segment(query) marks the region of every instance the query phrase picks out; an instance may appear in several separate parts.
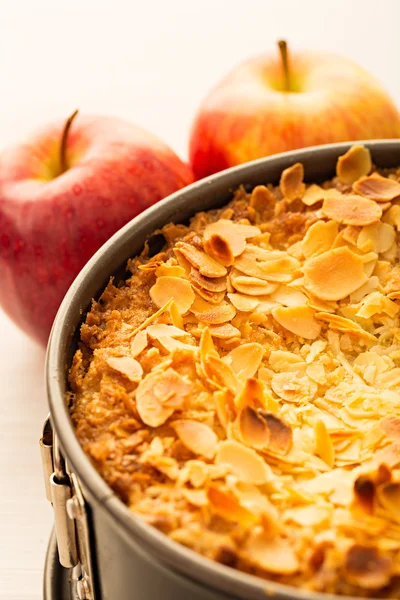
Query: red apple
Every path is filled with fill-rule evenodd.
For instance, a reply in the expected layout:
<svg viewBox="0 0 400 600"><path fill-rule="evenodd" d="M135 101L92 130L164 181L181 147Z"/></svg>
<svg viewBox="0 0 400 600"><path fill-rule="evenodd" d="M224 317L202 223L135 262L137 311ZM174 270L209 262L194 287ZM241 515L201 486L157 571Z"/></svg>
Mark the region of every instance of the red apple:
<svg viewBox="0 0 400 600"><path fill-rule="evenodd" d="M190 143L190 160L196 177L200 178L229 167L268 155L303 147L341 141L400 137L400 121L399 114L390 98L377 81L362 68L348 59L326 53L305 51L294 53L288 61L286 42L279 42L280 52L251 59L238 66L213 89L201 106L192 128Z"/></svg>
<svg viewBox="0 0 400 600"><path fill-rule="evenodd" d="M55 314L67 289L82 267L98 248L115 232L140 212L166 196L190 183L194 179L191 170L167 146L148 133L121 119L80 115L72 122L75 114L65 124L60 122L49 125L21 144L5 150L0 157L0 304L14 321L29 334L41 342L46 343Z"/></svg>

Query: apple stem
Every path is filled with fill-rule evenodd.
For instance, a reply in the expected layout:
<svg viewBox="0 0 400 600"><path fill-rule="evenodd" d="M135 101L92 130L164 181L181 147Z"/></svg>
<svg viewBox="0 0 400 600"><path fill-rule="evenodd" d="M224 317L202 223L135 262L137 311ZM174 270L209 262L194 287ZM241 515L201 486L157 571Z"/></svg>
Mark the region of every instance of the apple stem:
<svg viewBox="0 0 400 600"><path fill-rule="evenodd" d="M284 82L283 89L286 93L290 91L290 76L289 67L288 46L286 40L278 40L278 46L280 51L282 63L283 70L283 74Z"/></svg>
<svg viewBox="0 0 400 600"><path fill-rule="evenodd" d="M79 111L75 110L73 114L66 121L62 135L60 147L60 166L59 175L65 172L68 168L67 160L66 151L68 136L72 123Z"/></svg>

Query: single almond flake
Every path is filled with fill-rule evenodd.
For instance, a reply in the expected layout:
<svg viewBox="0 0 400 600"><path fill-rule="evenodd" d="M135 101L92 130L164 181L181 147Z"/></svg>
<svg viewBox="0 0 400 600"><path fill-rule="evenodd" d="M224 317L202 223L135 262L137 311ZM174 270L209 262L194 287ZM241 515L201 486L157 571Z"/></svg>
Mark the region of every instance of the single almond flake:
<svg viewBox="0 0 400 600"><path fill-rule="evenodd" d="M227 296L230 301L237 310L241 312L251 312L256 309L260 302L257 299L247 295L239 293L228 293Z"/></svg>
<svg viewBox="0 0 400 600"><path fill-rule="evenodd" d="M318 419L315 424L314 430L315 434L316 454L331 468L333 468L335 460L335 453L332 441L328 431L324 422L320 419Z"/></svg>
<svg viewBox="0 0 400 600"><path fill-rule="evenodd" d="M326 195L326 190L322 189L319 185L313 184L307 187L302 198L302 202L307 206L312 206L318 202L323 201Z"/></svg>
<svg viewBox="0 0 400 600"><path fill-rule="evenodd" d="M131 354L133 358L134 358L140 354L147 346L147 334L145 330L141 330L136 334L131 343Z"/></svg>
<svg viewBox="0 0 400 600"><path fill-rule="evenodd" d="M215 461L218 464L228 465L231 471L240 481L256 485L263 485L268 481L271 475L271 469L265 462L257 452L234 440L227 440L220 442Z"/></svg>
<svg viewBox="0 0 400 600"><path fill-rule="evenodd" d="M361 251L366 252L383 253L388 251L396 240L396 234L393 226L387 223L377 222L379 223L362 228L357 240L357 246Z"/></svg>
<svg viewBox="0 0 400 600"><path fill-rule="evenodd" d="M181 314L185 314L190 308L194 301L195 296L190 284L189 281L175 277L163 276L158 278L156 282L149 291L151 298L155 305L160 308L167 302L172 299L176 304L180 313Z"/></svg>
<svg viewBox="0 0 400 600"><path fill-rule="evenodd" d="M304 372L306 368L306 363L301 356L291 352L282 350L274 350L270 352L269 360L269 364L271 368L277 373L286 371L293 372Z"/></svg>
<svg viewBox="0 0 400 600"><path fill-rule="evenodd" d="M237 385L237 379L230 366L225 363L217 356L211 353L205 357L204 362L205 371L209 378L220 387L223 389L226 388L236 393Z"/></svg>
<svg viewBox="0 0 400 600"><path fill-rule="evenodd" d="M400 230L400 206L396 204L397 205L391 205L390 203L390 208L385 213L382 218L382 221L391 225L395 226L398 231Z"/></svg>
<svg viewBox="0 0 400 600"><path fill-rule="evenodd" d="M275 394L287 402L296 403L296 404L311 400L314 397L318 390L317 385L306 376L299 377L298 374L291 372L274 373L271 382L271 387Z"/></svg>
<svg viewBox="0 0 400 600"><path fill-rule="evenodd" d="M215 455L217 450L217 445L218 439L214 431L207 424L192 420L179 420L173 422L171 425L177 434L181 442L190 450L195 454L203 456L208 459L212 459Z"/></svg>
<svg viewBox="0 0 400 600"><path fill-rule="evenodd" d="M275 281L284 283L293 280L292 272L300 266L299 261L285 252L277 250L267 250L252 244L247 244L243 253L235 259L234 265L235 269L248 276L269 281Z"/></svg>
<svg viewBox="0 0 400 600"><path fill-rule="evenodd" d="M367 177L363 177L354 183L353 189L356 193L375 201L380 202L386 202L391 201L399 196L400 196L400 182L387 178L376 173Z"/></svg>
<svg viewBox="0 0 400 600"><path fill-rule="evenodd" d="M141 380L143 375L143 369L140 363L132 357L124 356L118 357L112 356L105 359L108 366L115 370L124 375L133 382L137 382Z"/></svg>
<svg viewBox="0 0 400 600"><path fill-rule="evenodd" d="M227 429L229 422L231 422L235 419L236 413L236 408L234 402L234 395L230 390L226 389L224 390L218 390L213 393L213 397L215 404L216 414L222 426Z"/></svg>
<svg viewBox="0 0 400 600"><path fill-rule="evenodd" d="M201 288L208 291L213 292L224 292L227 287L227 282L226 277L216 278L211 278L205 277L196 269L192 268L189 276L189 280L196 285Z"/></svg>
<svg viewBox="0 0 400 600"><path fill-rule="evenodd" d="M292 202L303 197L305 190L305 184L303 183L304 175L304 169L302 163L296 163L282 172L280 183L280 189L284 197L290 202Z"/></svg>
<svg viewBox="0 0 400 600"><path fill-rule="evenodd" d="M264 350L261 344L253 342L254 343L246 343L238 346L226 355L222 360L228 364L236 374L242 373L247 378L253 377L256 373L261 363L264 354Z"/></svg>
<svg viewBox="0 0 400 600"><path fill-rule="evenodd" d="M370 225L379 221L382 215L382 209L377 203L369 199L354 195L343 195L340 197L326 198L321 209L323 214L330 219L347 225L362 226Z"/></svg>
<svg viewBox="0 0 400 600"><path fill-rule="evenodd" d="M291 306L293 307L307 304L307 296L297 289L284 285L282 285L275 291L270 295L271 299L285 306Z"/></svg>
<svg viewBox="0 0 400 600"><path fill-rule="evenodd" d="M391 581L392 562L390 558L382 554L376 547L358 544L354 544L347 552L345 564L345 574L348 581L352 584L368 590L377 590L383 588Z"/></svg>
<svg viewBox="0 0 400 600"><path fill-rule="evenodd" d="M210 310L203 312L196 312L192 309L193 314L203 323L210 325L216 325L220 324L225 323L232 320L236 314L236 310L232 304L224 303L215 306Z"/></svg>
<svg viewBox="0 0 400 600"><path fill-rule="evenodd" d="M214 305L219 304L224 300L225 295L225 291L219 292L213 292L208 290L201 287L196 283L192 281L192 288L194 292L209 303Z"/></svg>
<svg viewBox="0 0 400 600"><path fill-rule="evenodd" d="M183 242L178 242L175 246L174 250L177 249L193 267L195 267L204 277L217 278L224 277L227 273L227 269L222 265L204 252L195 248L194 246Z"/></svg>
<svg viewBox="0 0 400 600"><path fill-rule="evenodd" d="M283 327L292 333L306 339L313 339L317 338L320 332L321 328L320 324L314 319L314 311L307 306L303 305L304 306L277 307L272 310L272 315L277 322Z"/></svg>
<svg viewBox="0 0 400 600"><path fill-rule="evenodd" d="M164 276L169 276L176 277L180 278L185 276L186 272L184 268L178 265L171 265L163 263L155 270L155 274L157 277Z"/></svg>
<svg viewBox="0 0 400 600"><path fill-rule="evenodd" d="M234 255L231 247L225 238L218 234L212 234L209 239L204 242L204 249L208 255L214 259L220 264L226 267L228 267L232 265L234 261ZM243 243L243 250L245 245L245 241L242 237Z"/></svg>
<svg viewBox="0 0 400 600"><path fill-rule="evenodd" d="M312 256L320 254L328 250L332 247L338 233L338 226L335 220L326 222L322 221L316 221L307 231L302 243L302 250L305 258L307 259Z"/></svg>
<svg viewBox="0 0 400 600"><path fill-rule="evenodd" d="M198 352L198 348L196 345L188 344L184 343L177 339L167 336L160 336L156 341L166 350L171 353L175 352L175 350L183 350L191 352Z"/></svg>
<svg viewBox="0 0 400 600"><path fill-rule="evenodd" d="M293 549L288 540L280 537L272 537L263 531L255 531L251 533L244 546L245 560L257 568L267 572L279 575L291 575L297 572L300 567L299 561Z"/></svg>
<svg viewBox="0 0 400 600"><path fill-rule="evenodd" d="M287 283L293 280L293 272L300 267L299 261L295 258L286 254L286 256L269 260L263 263L259 263L259 266L265 278L269 281L281 283Z"/></svg>
<svg viewBox="0 0 400 600"><path fill-rule="evenodd" d="M264 409L266 404L265 393L265 386L259 379L253 378L248 378L245 383L244 387L234 399L235 406L238 411L249 406L256 409L260 408Z"/></svg>
<svg viewBox="0 0 400 600"><path fill-rule="evenodd" d="M245 507L241 505L238 499L231 491L225 490L215 484L208 485L206 492L209 503L214 512L224 519L240 524L243 527L252 527L259 521L259 517Z"/></svg>
<svg viewBox="0 0 400 600"><path fill-rule="evenodd" d="M323 300L333 301L343 299L363 285L367 281L367 277L364 272L363 267L364 265L361 257L356 254L346 247L330 250L308 260L303 267L304 275L304 285L313 295Z"/></svg>
<svg viewBox="0 0 400 600"><path fill-rule="evenodd" d="M354 145L343 155L338 158L336 169L336 173L340 180L348 184L352 184L360 178L369 174L372 168L372 163L370 150L361 145Z"/></svg>
<svg viewBox="0 0 400 600"><path fill-rule="evenodd" d="M315 318L320 321L327 322L329 326L333 331L338 331L350 335L358 337L367 341L376 341L375 336L364 329L359 324L352 320L335 314L319 312L315 314Z"/></svg>
<svg viewBox="0 0 400 600"><path fill-rule="evenodd" d="M202 332L200 340L199 348L200 352L200 357L204 366L204 361L211 355L218 357L218 354L215 348L209 328L205 327Z"/></svg>
<svg viewBox="0 0 400 600"><path fill-rule="evenodd" d="M225 323L221 325L210 325L209 329L212 337L223 339L230 339L236 337L240 337L241 333L238 329L229 323Z"/></svg>
<svg viewBox="0 0 400 600"><path fill-rule="evenodd" d="M238 233L247 239L253 238L257 236L262 235L261 229L259 227L241 222L237 223L235 223L236 231L237 229Z"/></svg>
<svg viewBox="0 0 400 600"><path fill-rule="evenodd" d="M190 335L186 331L176 327L172 325L162 324L154 324L156 325L151 325L147 327L146 331L149 336L154 339L158 339L159 337L166 336L174 338L176 337L181 338L179 337L184 337Z"/></svg>
<svg viewBox="0 0 400 600"><path fill-rule="evenodd" d="M140 417L145 424L151 427L157 427L161 425L178 409L182 407L186 397L190 393L191 385L171 367L164 371L158 371L150 372L140 383L136 391L136 407Z"/></svg>
<svg viewBox="0 0 400 600"><path fill-rule="evenodd" d="M209 242L214 246L212 243L213 236L217 236L222 239L229 248L229 254L234 257L239 256L243 251L246 245L245 236L241 233L238 225L229 220L221 219L206 226L203 234L205 242ZM251 228L255 231L249 237L261 232L258 228ZM218 250L218 246L216 246L216 250Z"/></svg>
<svg viewBox="0 0 400 600"><path fill-rule="evenodd" d="M267 210L273 209L276 203L276 199L272 192L264 185L259 185L253 189L251 194L249 206L257 211L257 212L262 213Z"/></svg>
<svg viewBox="0 0 400 600"><path fill-rule="evenodd" d="M273 283L254 277L245 275L241 275L239 271L233 270L230 275L230 280L234 288L240 293L252 296L261 296L270 294L276 290L277 284Z"/></svg>
<svg viewBox="0 0 400 600"><path fill-rule="evenodd" d="M400 482L389 482L382 485L378 486L377 491L377 499L379 503L383 508L391 513L397 517L400 517Z"/></svg>
<svg viewBox="0 0 400 600"><path fill-rule="evenodd" d="M285 456L292 449L293 435L291 427L277 415L270 412L261 411L259 413L267 425L270 433L270 437L268 446L266 450L268 454L272 454L276 456Z"/></svg>
<svg viewBox="0 0 400 600"><path fill-rule="evenodd" d="M208 499L206 491L201 489L197 490L187 489L183 489L182 494L187 501L191 504L197 507L201 508L208 505Z"/></svg>
<svg viewBox="0 0 400 600"><path fill-rule="evenodd" d="M344 241L351 245L356 246L361 229L359 227L348 225L341 231L342 235Z"/></svg>
<svg viewBox="0 0 400 600"><path fill-rule="evenodd" d="M179 328L180 329L184 330L184 324L183 319L179 311L177 304L173 300L170 305L169 310L172 322L174 326Z"/></svg>
<svg viewBox="0 0 400 600"><path fill-rule="evenodd" d="M242 409L239 414L237 419L236 428L239 440L243 443L252 448L260 450L267 448L270 440L270 432L266 420L252 407L249 406Z"/></svg>

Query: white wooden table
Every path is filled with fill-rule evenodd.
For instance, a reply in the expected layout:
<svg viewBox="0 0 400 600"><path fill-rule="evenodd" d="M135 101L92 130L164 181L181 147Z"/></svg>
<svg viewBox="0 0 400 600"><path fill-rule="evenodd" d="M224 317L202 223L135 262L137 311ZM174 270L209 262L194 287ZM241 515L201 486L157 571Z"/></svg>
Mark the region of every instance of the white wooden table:
<svg viewBox="0 0 400 600"><path fill-rule="evenodd" d="M1 0L0 5L0 146L23 137L33 127L55 117L66 117L77 107L82 111L115 115L127 118L158 134L182 156L186 156L186 141L191 118L205 92L230 68L243 58L270 49L278 38L285 37L295 46L336 51L352 57L381 79L400 106L400 79L398 75L400 1L384 0L378 5L375 0L302 0L231 0L171 1L71 0ZM42 569L52 516L44 496L38 442L42 422L47 412L43 378L44 352L21 333L0 310L0 600L40 600L42 596Z"/></svg>

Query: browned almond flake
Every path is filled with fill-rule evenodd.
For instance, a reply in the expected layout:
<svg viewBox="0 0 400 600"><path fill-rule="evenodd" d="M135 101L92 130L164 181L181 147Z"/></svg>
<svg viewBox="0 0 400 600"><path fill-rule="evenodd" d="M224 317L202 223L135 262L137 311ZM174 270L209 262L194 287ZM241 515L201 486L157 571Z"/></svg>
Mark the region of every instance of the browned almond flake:
<svg viewBox="0 0 400 600"><path fill-rule="evenodd" d="M352 184L360 178L369 174L372 168L372 163L370 150L361 145L354 145L343 155L338 158L336 172L339 179L348 184Z"/></svg>
<svg viewBox="0 0 400 600"><path fill-rule="evenodd" d="M239 226L228 220L221 219L212 224L207 225L203 234L205 242L210 242L210 245L219 253L218 245L213 244L212 240L215 235L224 241L230 257L235 257L240 255L245 248L246 243L244 235L240 233ZM254 229L255 234L261 231L257 228L251 228ZM230 261L228 265L232 264Z"/></svg>
<svg viewBox="0 0 400 600"><path fill-rule="evenodd" d="M231 521L236 522L245 527L250 527L259 521L259 517L245 507L241 505L237 497L231 492L216 485L212 484L207 489L207 498L214 512L224 519Z"/></svg>
<svg viewBox="0 0 400 600"><path fill-rule="evenodd" d="M260 185L254 188L251 194L249 206L253 208L257 211L261 213L266 210L273 209L276 203L276 198L266 186Z"/></svg>
<svg viewBox="0 0 400 600"><path fill-rule="evenodd" d="M368 514L372 514L373 512L375 500L376 490L375 482L373 480L369 475L361 475L357 477L354 483L354 492L355 498L358 503Z"/></svg>
<svg viewBox="0 0 400 600"><path fill-rule="evenodd" d="M266 408L265 405L265 389L263 383L259 379L253 378L248 378L245 383L243 388L235 398L235 405L238 411L249 406L256 409L260 408L262 409Z"/></svg>
<svg viewBox="0 0 400 600"><path fill-rule="evenodd" d="M212 234L209 239L204 242L204 248L208 255L217 261L217 262L226 267L228 267L232 265L234 261L234 255L231 247L225 238L218 234ZM244 249L245 242L243 238L243 247Z"/></svg>
<svg viewBox="0 0 400 600"><path fill-rule="evenodd" d="M377 499L380 504L383 508L391 513L398 518L400 515L400 482L391 482L378 486L377 491Z"/></svg>
<svg viewBox="0 0 400 600"><path fill-rule="evenodd" d="M238 329L229 323L225 323L220 325L210 325L209 329L212 337L220 339L230 339L236 337L240 337L241 333Z"/></svg>
<svg viewBox="0 0 400 600"><path fill-rule="evenodd" d="M155 305L160 308L170 300L174 300L180 314L185 314L190 308L194 301L195 296L190 284L187 280L168 276L163 276L158 278L156 282L150 290L150 296Z"/></svg>
<svg viewBox="0 0 400 600"><path fill-rule="evenodd" d="M305 184L303 183L304 175L304 169L302 163L296 163L282 172L280 183L280 188L284 197L291 202L297 199L301 199L305 190Z"/></svg>
<svg viewBox="0 0 400 600"><path fill-rule="evenodd" d="M345 195L338 197L326 198L323 203L322 212L325 216L339 223L342 223L347 225L362 226L370 225L379 221L382 215L382 209L377 203L369 199L354 195Z"/></svg>
<svg viewBox="0 0 400 600"><path fill-rule="evenodd" d="M213 278L219 278L225 276L227 273L227 269L222 265L204 252L197 249L192 245L182 242L178 242L175 247L180 252L191 265L197 269L203 276Z"/></svg>
<svg viewBox="0 0 400 600"><path fill-rule="evenodd" d="M304 274L304 284L307 290L317 297L323 300L333 301L342 299L349 295L364 284L368 278L364 272L364 264L360 256L357 255L346 247L327 251L316 257L309 259L305 264L303 268Z"/></svg>
<svg viewBox="0 0 400 600"><path fill-rule="evenodd" d="M237 430L240 440L246 445L259 450L266 449L270 442L270 431L266 420L252 407L246 407L240 411L237 421Z"/></svg>
<svg viewBox="0 0 400 600"><path fill-rule="evenodd" d="M218 439L214 431L208 426L206 424L191 420L179 420L174 422L170 425L173 427L182 443L190 450L197 455L203 456L208 459L212 459L215 455L217 450L217 445Z"/></svg>
<svg viewBox="0 0 400 600"><path fill-rule="evenodd" d="M346 556L345 569L346 577L350 582L363 588L372 590L381 588L389 583L391 575L391 560L387 557L381 554L377 548L372 546L364 546L360 544L354 544L348 551Z"/></svg>
<svg viewBox="0 0 400 600"><path fill-rule="evenodd" d="M293 436L291 427L275 414L264 411L259 412L266 423L267 423L270 434L270 438L267 450L270 453L279 456L285 456L290 450L292 446Z"/></svg>
<svg viewBox="0 0 400 600"><path fill-rule="evenodd" d="M375 201L380 202L384 202L391 201L399 196L400 196L400 182L381 176L378 174L374 174L370 176L361 178L353 184L353 189L356 193Z"/></svg>

